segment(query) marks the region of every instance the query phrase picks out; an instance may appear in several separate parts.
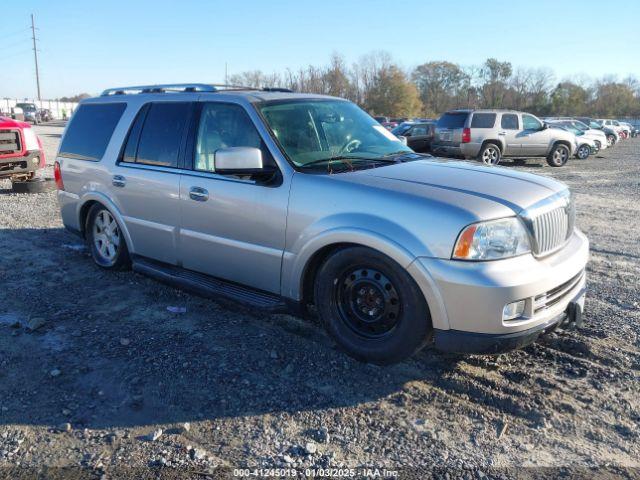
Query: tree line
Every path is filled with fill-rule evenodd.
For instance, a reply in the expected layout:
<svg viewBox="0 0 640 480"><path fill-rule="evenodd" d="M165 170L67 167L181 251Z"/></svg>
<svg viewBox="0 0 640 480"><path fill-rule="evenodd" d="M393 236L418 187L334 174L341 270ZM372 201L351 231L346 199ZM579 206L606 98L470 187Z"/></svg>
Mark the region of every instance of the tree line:
<svg viewBox="0 0 640 480"><path fill-rule="evenodd" d="M351 66L347 65L343 57L337 54L332 55L327 65L307 67L268 74L258 70L244 72L229 76L228 83L256 88L283 87L295 91L331 95L346 98L358 104L371 114L395 117L437 117L445 111L457 108L506 108L526 111L542 116L558 116L579 115L609 118L640 117L640 83L634 76L620 80L612 76L594 80L581 78L557 82L552 70L543 68L514 68L511 63L489 58L482 65L464 66L446 61L429 61L409 71L402 69L387 52L374 52L363 57Z"/></svg>

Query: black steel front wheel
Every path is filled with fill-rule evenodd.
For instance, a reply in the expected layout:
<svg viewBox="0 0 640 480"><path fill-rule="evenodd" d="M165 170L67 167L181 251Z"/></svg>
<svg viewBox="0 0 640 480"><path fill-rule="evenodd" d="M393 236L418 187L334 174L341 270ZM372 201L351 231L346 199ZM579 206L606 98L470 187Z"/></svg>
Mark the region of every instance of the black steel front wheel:
<svg viewBox="0 0 640 480"><path fill-rule="evenodd" d="M350 355L361 360L379 364L386 364L396 362L412 355L430 340L432 333L430 312L423 293L409 273L392 259L379 252L365 247L354 246L337 250L324 261L315 276L314 302L319 315L328 332L338 345Z"/></svg>
<svg viewBox="0 0 640 480"><path fill-rule="evenodd" d="M401 310L401 304L398 291L391 281L382 273L375 269L370 269L366 267L358 267L345 272L336 283L334 293L341 320L357 334L366 338L378 338L391 333L399 321Z"/></svg>

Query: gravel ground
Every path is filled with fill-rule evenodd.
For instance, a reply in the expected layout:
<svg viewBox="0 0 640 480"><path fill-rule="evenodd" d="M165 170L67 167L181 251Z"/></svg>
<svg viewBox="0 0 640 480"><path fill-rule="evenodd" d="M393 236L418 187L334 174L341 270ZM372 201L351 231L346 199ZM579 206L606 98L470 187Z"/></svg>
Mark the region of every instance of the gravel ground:
<svg viewBox="0 0 640 480"><path fill-rule="evenodd" d="M79 239L63 230L54 193L12 195L9 182L0 181L0 319L0 477L81 478L207 478L232 477L232 468L296 468L299 477L305 467L387 468L386 477L425 478L435 473L444 478L539 478L550 476L637 478L640 474L640 293L640 217L640 139L632 139L585 161L572 160L566 168L554 169L535 163L513 167L555 177L569 184L577 195L578 224L592 241L585 326L577 331L553 333L528 348L494 357L445 355L428 348L407 362L385 368L359 363L337 351L322 329L311 321L284 315L267 315L184 293L132 272L112 273L97 269ZM42 125L38 129L51 162L63 128ZM341 472L360 478L376 471ZM186 313L172 313L166 307L185 307Z"/></svg>

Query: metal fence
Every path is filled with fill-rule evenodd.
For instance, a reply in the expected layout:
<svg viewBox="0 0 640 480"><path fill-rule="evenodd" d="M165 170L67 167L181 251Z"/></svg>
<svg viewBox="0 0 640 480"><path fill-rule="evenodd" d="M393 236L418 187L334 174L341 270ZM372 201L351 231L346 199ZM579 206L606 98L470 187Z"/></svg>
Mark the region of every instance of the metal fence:
<svg viewBox="0 0 640 480"><path fill-rule="evenodd" d="M24 99L11 98L7 97L2 97L0 100L0 111L7 112L18 103L34 103L39 108L49 109L51 111L53 119L58 119L69 118L78 105L78 102L64 102L56 100L46 100Z"/></svg>

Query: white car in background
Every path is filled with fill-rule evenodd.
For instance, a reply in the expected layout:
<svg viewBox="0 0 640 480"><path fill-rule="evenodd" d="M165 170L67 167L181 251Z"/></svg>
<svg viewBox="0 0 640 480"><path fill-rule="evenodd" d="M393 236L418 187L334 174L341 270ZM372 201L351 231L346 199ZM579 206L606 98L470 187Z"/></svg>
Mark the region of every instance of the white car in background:
<svg viewBox="0 0 640 480"><path fill-rule="evenodd" d="M603 130L591 128L581 121L574 119L566 119L562 119L552 120L548 120L547 123L554 123L575 128L584 133L584 137L593 140L598 150L603 150L608 147L608 143L606 134Z"/></svg>
<svg viewBox="0 0 640 480"><path fill-rule="evenodd" d="M619 135L624 132L625 132L628 137L631 131L621 125L617 120L609 119L596 119L603 127L612 129Z"/></svg>
<svg viewBox="0 0 640 480"><path fill-rule="evenodd" d="M621 126L623 126L626 130L628 133L628 137L635 136L635 135L637 131L635 127L629 123L627 122L619 122Z"/></svg>
<svg viewBox="0 0 640 480"><path fill-rule="evenodd" d="M576 150L575 151L575 157L579 159L583 160L589 157L589 155L597 153L599 149L593 139L589 138L579 129L568 124L563 124L563 121L546 121L547 125L551 128L564 130L572 133L575 137Z"/></svg>

